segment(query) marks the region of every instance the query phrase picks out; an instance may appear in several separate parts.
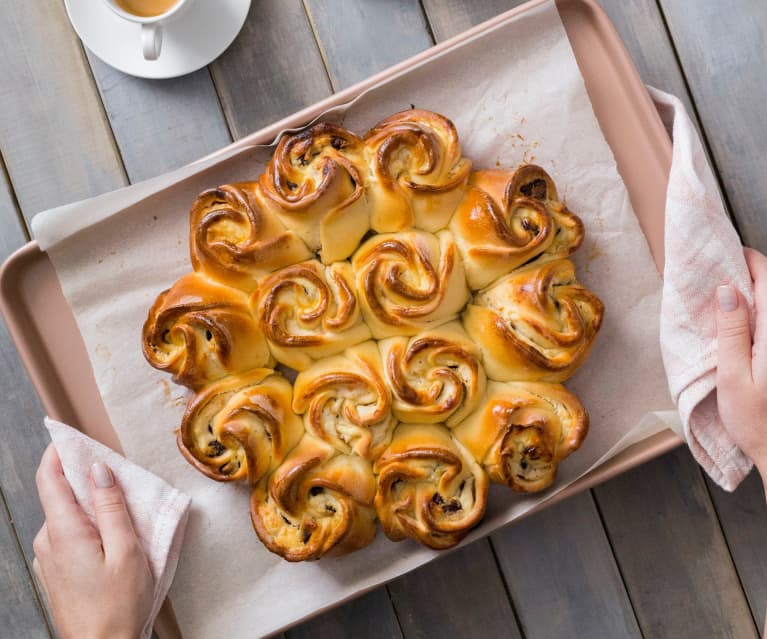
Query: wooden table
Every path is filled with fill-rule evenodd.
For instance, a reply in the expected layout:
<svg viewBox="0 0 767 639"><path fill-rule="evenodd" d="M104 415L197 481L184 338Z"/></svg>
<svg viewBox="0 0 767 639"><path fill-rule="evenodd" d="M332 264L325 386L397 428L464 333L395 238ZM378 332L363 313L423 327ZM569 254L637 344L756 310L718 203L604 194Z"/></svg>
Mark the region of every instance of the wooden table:
<svg viewBox="0 0 767 639"><path fill-rule="evenodd" d="M85 51L67 21L62 1L3 0L0 16L4 31L0 43L0 259L27 241L29 220L40 210L101 193L179 166L522 2L508 0L255 0L245 27L233 46L209 67L184 78L158 82L132 78L115 71ZM754 637L762 630L767 594L767 515L760 483L754 474L731 496L706 480L685 449L679 449L603 485L437 561L286 633L287 637L694 637ZM600 0L618 28L645 81L680 96L697 119L730 210L746 243L767 251L767 128L763 116L767 97L767 3L760 0ZM2 418L0 422L0 637L31 638L54 636L31 575L32 540L42 521L34 483L35 468L48 439L41 424L43 411L3 328L0 324Z"/></svg>

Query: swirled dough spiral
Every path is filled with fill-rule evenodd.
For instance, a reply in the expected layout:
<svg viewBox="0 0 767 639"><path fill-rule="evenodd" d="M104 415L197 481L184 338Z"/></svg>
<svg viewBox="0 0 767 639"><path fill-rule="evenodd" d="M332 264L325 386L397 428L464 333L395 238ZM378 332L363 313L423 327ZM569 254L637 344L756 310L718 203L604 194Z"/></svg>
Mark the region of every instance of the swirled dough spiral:
<svg viewBox="0 0 767 639"><path fill-rule="evenodd" d="M251 516L256 533L269 550L292 562L317 559L325 555L340 555L360 549L371 543L376 533L375 514L373 503L376 483L369 461L357 456L350 456L339 453L328 444L306 433L300 442L276 470L256 486L251 495Z"/></svg>
<svg viewBox="0 0 767 639"><path fill-rule="evenodd" d="M251 308L275 358L280 362L298 371L305 370L316 360L338 353L350 346L368 340L371 335L361 316L351 267L348 262L338 262L326 267L316 260L286 267L262 279L251 300Z"/></svg>
<svg viewBox="0 0 767 639"><path fill-rule="evenodd" d="M379 352L374 342L370 341L350 348L343 354L321 360L297 376L294 386L293 409L303 417L306 430L344 453L353 453L369 459L375 459L389 442L396 422L391 410L391 393L384 379Z"/></svg>
<svg viewBox="0 0 767 639"><path fill-rule="evenodd" d="M381 234L373 236L359 248L352 258L352 266L363 316L376 340L397 335L413 335L430 326L436 326L454 318L467 301L469 296L461 260L451 233L445 230L433 235L424 231L413 230L390 234Z"/></svg>
<svg viewBox="0 0 767 639"><path fill-rule="evenodd" d="M449 225L463 259L469 284L472 289L480 289L490 284L499 277L535 258L542 261L566 257L580 246L584 233L582 222L559 201L552 180L544 170L533 165L525 165L515 172L496 170L483 170L472 174L467 194L458 207Z"/></svg>
<svg viewBox="0 0 767 639"><path fill-rule="evenodd" d="M484 291L477 294L463 315L463 323L467 332L481 349L487 374L492 379L502 381L539 381L560 382L570 377L586 358L602 321L604 307L599 298L576 280L573 263L568 260L557 260L512 272Z"/></svg>
<svg viewBox="0 0 767 639"><path fill-rule="evenodd" d="M374 468L378 478L375 500L376 510L385 534L395 542L410 537L431 548L438 549L450 548L460 542L481 519L484 514L487 498L488 478L485 472L466 449L451 436L449 430L443 425L424 425L400 424L395 431L392 442L376 462Z"/></svg>
<svg viewBox="0 0 767 639"><path fill-rule="evenodd" d="M487 192L499 206L522 199L539 201L554 220L556 228L553 240L540 259L560 259L568 256L581 246L585 232L582 220L568 209L564 202L559 197L554 181L544 169L534 164L524 164L517 168L509 178L507 172L491 170L478 171L474 177L474 184Z"/></svg>
<svg viewBox="0 0 767 639"><path fill-rule="evenodd" d="M286 229L277 217L265 208L260 188L256 182L248 182L209 189L198 196L191 209L190 218L190 252L193 268L220 282L248 291L255 287L257 278L277 269L310 258L312 253L294 232Z"/></svg>
<svg viewBox="0 0 767 639"><path fill-rule="evenodd" d="M289 229L294 230L312 251L319 251L320 260L326 264L346 259L354 251L369 228L369 211L364 183L366 168L362 155L362 141L357 136L337 125L329 123L319 123L302 132L283 136L259 181L269 207Z"/></svg>
<svg viewBox="0 0 767 639"><path fill-rule="evenodd" d="M454 435L484 467L494 482L507 485L517 492L532 493L546 489L554 482L559 463L580 446L588 431L588 415L576 396L560 385L536 382L489 382L487 394L479 408L452 431Z"/></svg>
<svg viewBox="0 0 767 639"><path fill-rule="evenodd" d="M218 284L201 274L193 273L181 278L170 288L159 295L150 309L142 331L142 348L147 361L155 368L172 373L175 382L195 389L225 376L269 365L271 360L265 338L247 308L247 296L238 290Z"/></svg>
<svg viewBox="0 0 767 639"><path fill-rule="evenodd" d="M470 161L462 156L458 134L452 122L443 116L430 111L414 109L395 114L379 122L364 136L365 154L369 167L368 190L371 203L371 227L378 232L395 232L412 226L431 232L445 228L462 195L471 167Z"/></svg>
<svg viewBox="0 0 767 639"><path fill-rule="evenodd" d="M486 170L472 173L466 197L462 200L450 222L450 229L454 235L463 260L469 286L475 290L483 288L514 269L536 258L539 262L566 257L578 248L583 240L583 222L558 200L553 181L542 168L527 163L515 171Z"/></svg>
<svg viewBox="0 0 767 639"><path fill-rule="evenodd" d="M480 361L479 350L462 328L459 322L452 322L433 329L428 329L411 338L393 337L379 342L385 376L394 398L393 411L398 420L411 423L432 423L445 422L449 427L457 424L469 413L473 411L484 394L486 383L485 373Z"/></svg>
<svg viewBox="0 0 767 639"><path fill-rule="evenodd" d="M269 369L256 369L246 374L223 379L210 385L194 397L186 410L177 438L179 448L186 459L206 476L219 481L246 479L253 485L269 471L277 466L302 437L304 430L300 419L291 409L292 389L288 381Z"/></svg>

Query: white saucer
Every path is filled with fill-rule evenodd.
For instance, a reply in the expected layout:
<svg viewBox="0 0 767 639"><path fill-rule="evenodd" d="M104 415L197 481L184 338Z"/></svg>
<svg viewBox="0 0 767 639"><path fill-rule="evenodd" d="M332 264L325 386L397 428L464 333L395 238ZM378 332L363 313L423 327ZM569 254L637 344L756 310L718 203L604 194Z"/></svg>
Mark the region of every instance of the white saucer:
<svg viewBox="0 0 767 639"><path fill-rule="evenodd" d="M130 75L147 78L169 78L188 74L205 66L218 57L233 41L241 29L247 16L251 0L195 0L177 16L163 25L162 50L158 60L148 61L143 58L141 47L141 25L119 17L101 0L65 0L66 9L73 27L87 48L108 65Z"/></svg>

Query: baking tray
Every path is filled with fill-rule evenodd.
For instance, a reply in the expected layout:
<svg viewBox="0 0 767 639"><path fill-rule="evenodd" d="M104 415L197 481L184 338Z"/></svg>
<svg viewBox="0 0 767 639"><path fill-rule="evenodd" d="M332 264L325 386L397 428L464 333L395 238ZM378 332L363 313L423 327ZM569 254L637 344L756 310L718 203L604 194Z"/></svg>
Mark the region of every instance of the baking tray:
<svg viewBox="0 0 767 639"><path fill-rule="evenodd" d="M556 4L579 66L599 124L612 151L659 272L663 272L663 234L665 199L671 156L671 142L630 58L609 18L594 0L557 0ZM79 427L82 431L116 450L121 451L117 435L111 426L98 390L86 349L49 258L31 241L9 257L0 270L0 306L24 364L48 414L53 418ZM533 0L478 26L335 95L255 133L207 157L224 156L233 149L253 144L269 144L281 130L302 126L330 108L349 101L372 86L394 76L460 42L489 30L505 20L543 4L546 0ZM681 444L682 440L671 431L664 431L631 446L527 513L533 513L660 455ZM166 605L157 620L156 629L163 639L180 636L170 606Z"/></svg>

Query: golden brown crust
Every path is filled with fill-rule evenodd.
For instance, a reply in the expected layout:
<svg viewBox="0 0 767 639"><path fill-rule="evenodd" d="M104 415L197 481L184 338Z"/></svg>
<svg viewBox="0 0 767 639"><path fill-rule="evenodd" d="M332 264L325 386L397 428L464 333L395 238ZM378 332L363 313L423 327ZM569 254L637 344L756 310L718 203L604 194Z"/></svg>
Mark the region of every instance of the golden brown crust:
<svg viewBox="0 0 767 639"><path fill-rule="evenodd" d="M479 351L458 322L452 322L433 329L429 329L411 338L399 337L390 338L379 342L386 380L393 392L393 412L400 421L412 423L432 423L445 422L448 427L458 424L465 416L474 410L485 391L486 379L484 370L481 364Z"/></svg>
<svg viewBox="0 0 767 639"><path fill-rule="evenodd" d="M239 291L216 283L200 274L192 273L181 278L170 288L159 295L150 309L142 330L142 348L146 359L155 368L172 373L174 381L194 389L227 375L241 373L250 369L269 365L271 360L264 337L247 308L247 296Z"/></svg>
<svg viewBox="0 0 767 639"><path fill-rule="evenodd" d="M393 234L375 235L362 245L354 255L352 261L358 295L365 320L375 338L380 339L396 335L413 335L425 328L438 325L454 318L469 298L462 263L450 231L441 231L434 235L422 231L412 230Z"/></svg>
<svg viewBox="0 0 767 639"><path fill-rule="evenodd" d="M470 161L462 156L457 131L450 120L434 112L415 109L395 114L381 121L364 135L365 153L370 169L368 188L372 205L371 226L376 232L395 232L412 226L432 232L445 228L462 195L471 167Z"/></svg>
<svg viewBox="0 0 767 639"><path fill-rule="evenodd" d="M526 164L519 167L503 185L491 177L493 170L476 172L473 183L482 188L500 205L508 207L513 202L524 199L538 201L544 206L555 222L554 239L544 253L538 258L538 262L567 257L580 247L586 234L582 220L568 209L564 202L560 200L553 179L541 167L531 164Z"/></svg>
<svg viewBox="0 0 767 639"><path fill-rule="evenodd" d="M554 482L559 463L580 446L587 434L589 421L587 413L576 396L560 385L534 382L516 382L506 383L490 382L482 406L454 429L453 434L483 466L493 481L506 485L518 492L531 493L546 489Z"/></svg>
<svg viewBox="0 0 767 639"><path fill-rule="evenodd" d="M542 168L531 165L524 165L514 173L498 170L484 170L472 174L469 190L457 209L449 225L465 264L467 279L472 290L483 288L514 269L534 259L536 263L566 257L581 245L584 234L583 223L556 198L556 191L550 178Z"/></svg>
<svg viewBox="0 0 767 639"><path fill-rule="evenodd" d="M187 409L177 436L178 446L185 458L204 475L219 481L228 481L246 479L253 485L269 471L277 466L303 435L301 420L291 409L292 389L289 382L269 369L256 369L246 374L224 379L212 384L193 398Z"/></svg>
<svg viewBox="0 0 767 639"><path fill-rule="evenodd" d="M375 479L369 462L359 457L340 454L329 445L307 434L277 469L254 488L251 497L251 517L257 535L269 550L292 562L318 559L324 555L337 556L363 548L372 542L376 531L373 501L375 490Z"/></svg>
<svg viewBox="0 0 767 639"><path fill-rule="evenodd" d="M369 228L369 212L365 194L366 167L362 155L362 142L356 135L337 125L329 123L320 123L302 132L283 136L259 181L268 206L288 228L294 230L311 249L319 252L321 261L326 264L346 259L354 251Z"/></svg>
<svg viewBox="0 0 767 639"><path fill-rule="evenodd" d="M317 261L310 261L284 268L261 280L251 299L251 308L275 358L280 362L296 370L305 370L316 360L341 352L346 348L370 338L370 331L362 320L356 294L351 266L346 262L338 262L326 267Z"/></svg>
<svg viewBox="0 0 767 639"><path fill-rule="evenodd" d="M370 341L350 348L341 355L323 359L298 375L294 385L293 409L303 417L306 430L344 453L353 453L372 460L376 458L389 442L396 422L391 410L391 394L384 380L380 356L375 343Z"/></svg>
<svg viewBox="0 0 767 639"><path fill-rule="evenodd" d="M486 507L488 480L486 473L464 448L452 438L448 429L441 425L423 425L401 424L396 430L391 444L376 462L374 468L378 481L375 499L376 510L385 534L395 542L409 537L433 549L447 549L459 543L482 518Z"/></svg>
<svg viewBox="0 0 767 639"><path fill-rule="evenodd" d="M474 303L469 305L463 316L464 328L481 349L485 368L490 378L501 381L539 381L560 382L570 377L586 358L602 322L604 307L600 299L576 280L572 261L557 260L540 265L518 270L503 278L491 287L475 296Z"/></svg>
<svg viewBox="0 0 767 639"><path fill-rule="evenodd" d="M257 278L276 269L310 258L311 252L294 232L286 229L278 218L265 209L257 182L249 182L223 186L203 192L192 205L190 216L190 252L193 268L223 283L248 291L255 287Z"/></svg>

